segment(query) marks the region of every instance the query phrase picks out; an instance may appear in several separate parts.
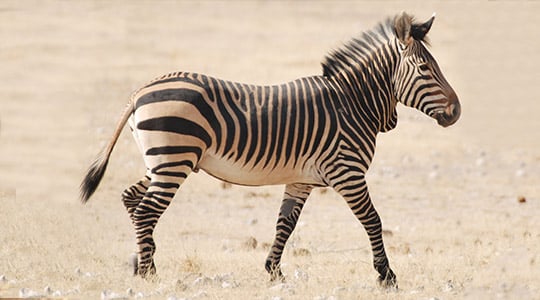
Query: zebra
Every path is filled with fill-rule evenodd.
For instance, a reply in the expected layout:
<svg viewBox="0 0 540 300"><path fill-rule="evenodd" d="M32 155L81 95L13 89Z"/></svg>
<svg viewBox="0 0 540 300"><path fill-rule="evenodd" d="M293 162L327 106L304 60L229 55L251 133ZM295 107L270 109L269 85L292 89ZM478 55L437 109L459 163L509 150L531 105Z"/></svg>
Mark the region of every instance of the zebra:
<svg viewBox="0 0 540 300"><path fill-rule="evenodd" d="M397 287L396 275L391 268L383 244L381 220L370 198L365 176L373 157L378 133L388 131L397 126L397 102L418 109L444 127L454 124L460 118L461 108L456 94L443 75L434 57L430 54L426 35L431 28L435 15L425 22L417 22L408 13L401 13L381 23L328 54L322 62L323 74L299 79L284 84L267 86L236 83L192 72L176 72L157 78L133 93L111 139L91 166L81 185L81 199L84 204L94 192L103 176L113 148L124 126L128 123L146 165L145 176L122 193L122 200L135 228L138 250L134 274L149 279L157 273L153 258L156 247L153 237L154 228L181 185L191 172L202 170L215 177L229 183L252 186L285 184L285 188L275 230L275 237L264 265L272 280L284 280L280 262L287 241L294 229L306 200L314 188L331 187L343 197L366 231L371 245L374 269L378 272L378 283L385 287Z"/></svg>

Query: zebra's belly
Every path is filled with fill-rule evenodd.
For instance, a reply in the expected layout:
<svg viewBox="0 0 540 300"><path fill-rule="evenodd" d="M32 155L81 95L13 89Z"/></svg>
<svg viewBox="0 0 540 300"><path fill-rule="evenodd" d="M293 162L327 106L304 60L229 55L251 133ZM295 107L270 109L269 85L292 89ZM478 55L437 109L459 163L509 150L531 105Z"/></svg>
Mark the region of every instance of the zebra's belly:
<svg viewBox="0 0 540 300"><path fill-rule="evenodd" d="M303 169L283 166L274 168L270 167L254 167L250 165L244 165L240 162L229 160L211 155L207 155L199 162L198 167L216 178L235 184L252 186L271 185L295 183L317 184L318 185L322 184L321 180L317 178L317 172L309 165Z"/></svg>

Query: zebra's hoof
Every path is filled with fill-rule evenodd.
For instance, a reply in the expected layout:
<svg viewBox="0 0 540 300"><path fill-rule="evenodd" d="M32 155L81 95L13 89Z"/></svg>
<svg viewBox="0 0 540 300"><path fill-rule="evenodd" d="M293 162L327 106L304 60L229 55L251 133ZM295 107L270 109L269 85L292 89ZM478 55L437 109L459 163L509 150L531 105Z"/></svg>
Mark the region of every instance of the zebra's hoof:
<svg viewBox="0 0 540 300"><path fill-rule="evenodd" d="M271 274L270 282L279 282L284 283L286 281L284 275L280 272L276 274Z"/></svg>
<svg viewBox="0 0 540 300"><path fill-rule="evenodd" d="M384 277L381 274L378 278L378 282L381 287L388 290L398 290L398 285L396 277L394 273L390 270Z"/></svg>
<svg viewBox="0 0 540 300"><path fill-rule="evenodd" d="M159 281L158 280L157 275L157 270L153 261L149 264L144 265L139 263L137 268L136 271L137 273L134 275L138 275L142 278L148 281L155 282Z"/></svg>
<svg viewBox="0 0 540 300"><path fill-rule="evenodd" d="M280 282L284 282L285 278L281 271L279 264L272 263L272 261L268 260L267 259L265 266L265 268L270 275L270 281L273 282L279 281Z"/></svg>

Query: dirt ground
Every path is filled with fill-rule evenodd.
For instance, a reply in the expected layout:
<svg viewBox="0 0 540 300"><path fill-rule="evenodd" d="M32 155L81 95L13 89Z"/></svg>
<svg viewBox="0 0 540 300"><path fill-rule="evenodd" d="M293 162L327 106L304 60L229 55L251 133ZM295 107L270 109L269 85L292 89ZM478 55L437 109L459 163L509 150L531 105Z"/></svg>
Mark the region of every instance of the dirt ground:
<svg viewBox="0 0 540 300"><path fill-rule="evenodd" d="M278 2L98 1L1 1L0 6L0 297L46 296L72 298L279 299L540 299L540 97L538 91L540 75L540 1L351 2L317 1ZM399 281L398 292L378 289L367 236L344 202L331 190L316 190L310 198L282 259L286 283L271 283L263 265L273 234L283 187L227 187L202 172L190 176L156 228L158 281L148 282L132 276L128 260L135 249L134 232L119 197L124 189L144 174L142 160L128 130L122 134L101 186L88 205L80 205L77 188L90 162L108 139L131 92L152 78L174 70L194 71L242 82L262 84L278 83L321 72L320 61L328 51L387 17L405 10L422 19L438 13L430 35L433 53L462 102L462 119L446 130L419 112L400 105L398 128L379 137L376 157L368 175L371 195L383 221L387 251Z"/></svg>

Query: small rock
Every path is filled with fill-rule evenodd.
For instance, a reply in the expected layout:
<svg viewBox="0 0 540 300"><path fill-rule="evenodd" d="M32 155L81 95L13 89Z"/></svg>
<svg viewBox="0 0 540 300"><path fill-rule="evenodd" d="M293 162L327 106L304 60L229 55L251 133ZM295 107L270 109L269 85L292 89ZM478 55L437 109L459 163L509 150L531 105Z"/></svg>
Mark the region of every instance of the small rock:
<svg viewBox="0 0 540 300"><path fill-rule="evenodd" d="M80 293L80 290L77 286L76 288L69 290L63 294L67 295L71 295L78 294Z"/></svg>
<svg viewBox="0 0 540 300"><path fill-rule="evenodd" d="M338 299L334 296L330 296L320 295L322 296L317 296L313 299L316 300L334 300Z"/></svg>
<svg viewBox="0 0 540 300"><path fill-rule="evenodd" d="M294 273L294 277L298 280L307 281L309 278L308 274L302 270L300 269L295 269Z"/></svg>
<svg viewBox="0 0 540 300"><path fill-rule="evenodd" d="M341 287L339 286L333 289L333 293L334 295L337 294L344 292L347 290L345 287Z"/></svg>
<svg viewBox="0 0 540 300"><path fill-rule="evenodd" d="M207 292L203 290L199 290L198 292L193 295L193 299L194 298L206 297L207 296Z"/></svg>
<svg viewBox="0 0 540 300"><path fill-rule="evenodd" d="M213 281L212 279L206 276L202 276L197 278L193 281L193 285L207 285L212 283Z"/></svg>
<svg viewBox="0 0 540 300"><path fill-rule="evenodd" d="M523 177L525 175L525 171L522 169L518 169L517 171L516 169L515 176L518 177Z"/></svg>
<svg viewBox="0 0 540 300"><path fill-rule="evenodd" d="M280 291L284 289L287 284L285 283L279 283L275 285L270 287L269 289L273 291Z"/></svg>
<svg viewBox="0 0 540 300"><path fill-rule="evenodd" d="M44 293L47 295L49 295L53 293L53 290L49 287L51 286L46 286L44 289Z"/></svg>
<svg viewBox="0 0 540 300"><path fill-rule="evenodd" d="M127 298L122 295L108 290L103 290L101 294L101 299L103 300L120 299L125 299Z"/></svg>
<svg viewBox="0 0 540 300"><path fill-rule="evenodd" d="M450 292L454 290L454 285L452 281L450 280L448 281L447 281L442 289L443 292Z"/></svg>
<svg viewBox="0 0 540 300"><path fill-rule="evenodd" d="M22 298L35 298L42 297L42 295L41 295L35 291L32 290L28 288L21 288L19 291L19 297Z"/></svg>
<svg viewBox="0 0 540 300"><path fill-rule="evenodd" d="M177 280L175 285L175 289L177 292L180 291L186 291L188 289L188 285L186 284L181 280Z"/></svg>
<svg viewBox="0 0 540 300"><path fill-rule="evenodd" d="M215 275L212 279L214 283L219 284L220 284L222 288L235 288L239 286L239 285L234 279L231 272L226 274L221 274Z"/></svg>
<svg viewBox="0 0 540 300"><path fill-rule="evenodd" d="M75 274L82 277L82 276L87 277L92 277L92 274L89 272L82 272L80 268L81 267L77 267L75 270Z"/></svg>
<svg viewBox="0 0 540 300"><path fill-rule="evenodd" d="M475 163L477 164L475 165L479 167L484 165L485 161L485 159L483 158L478 158Z"/></svg>
<svg viewBox="0 0 540 300"><path fill-rule="evenodd" d="M294 286L289 283L279 283L269 288L269 290L276 292L276 291L283 292L287 293L291 295L295 294Z"/></svg>
<svg viewBox="0 0 540 300"><path fill-rule="evenodd" d="M222 240L221 250L227 253L231 253L235 251L234 250L230 245L230 240L226 239Z"/></svg>

